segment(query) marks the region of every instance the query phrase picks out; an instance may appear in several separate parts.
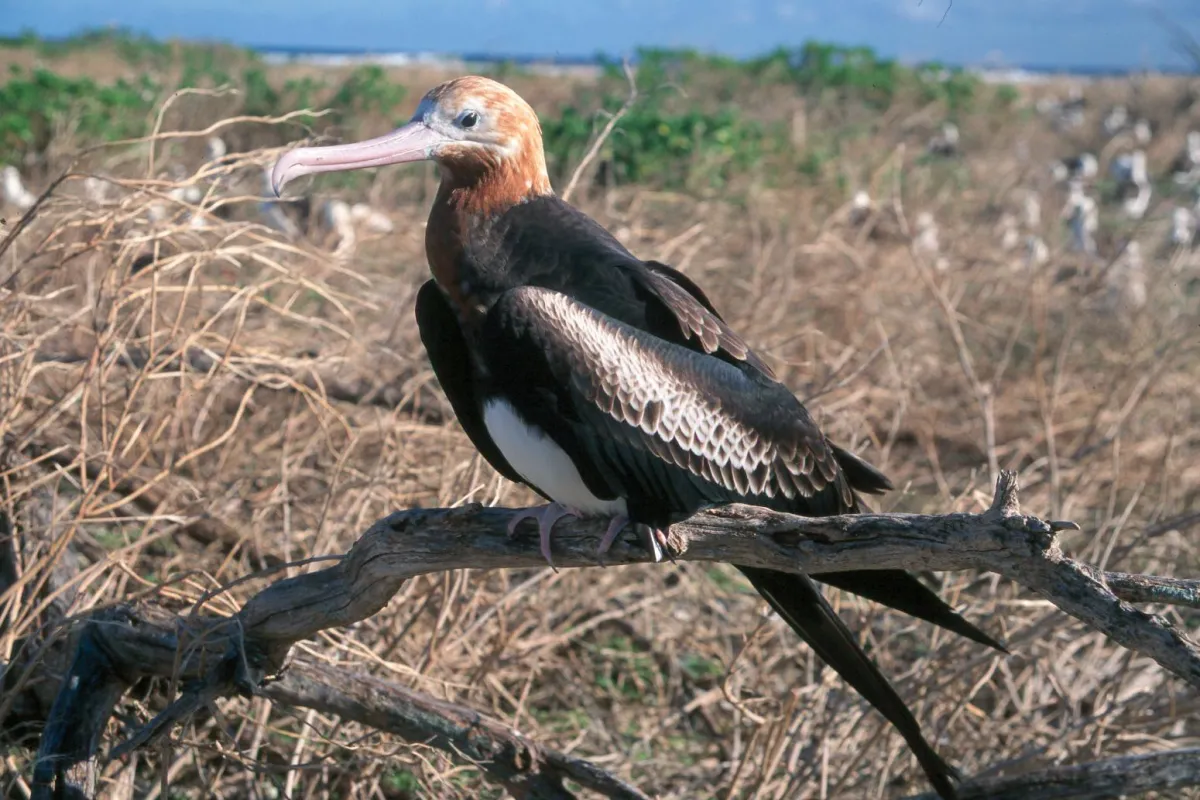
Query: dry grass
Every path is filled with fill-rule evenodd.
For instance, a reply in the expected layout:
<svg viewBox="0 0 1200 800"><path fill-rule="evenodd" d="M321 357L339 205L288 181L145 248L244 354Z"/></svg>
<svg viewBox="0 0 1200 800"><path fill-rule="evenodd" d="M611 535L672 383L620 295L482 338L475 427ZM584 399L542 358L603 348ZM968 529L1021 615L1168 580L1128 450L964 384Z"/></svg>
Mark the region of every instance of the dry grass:
<svg viewBox="0 0 1200 800"><path fill-rule="evenodd" d="M291 244L251 220L259 170L275 153L242 153L218 171L240 202L238 219L194 231L184 222L152 226L136 221L171 185L147 174L148 151L99 152L83 167L121 180L121 198L101 207L82 202L79 180L64 181L0 257L0 428L5 442L0 494L22 529L19 584L0 596L0 661L19 662L54 633L40 587L54 585L59 612L72 615L142 595L183 609L205 592L271 563L342 553L369 522L399 507L482 503L517 506L533 498L498 477L473 451L434 384L411 317L414 291L427 278L422 232L434 179L431 169L383 170L368 193L398 220L395 234L364 244L349 266L309 243ZM1024 505L1036 514L1079 521L1084 530L1063 537L1070 553L1112 569L1194 576L1200 483L1198 305L1178 256L1156 256L1164 210L1136 233L1146 244L1151 299L1141 312L1102 311L1098 273L1071 259L1056 217L1062 195L1043 180L1045 159L1065 150L1057 136L1022 114L965 120L963 162L919 163L920 109L909 118L854 140L839 169L885 205L872 236L844 223L843 195L831 186L772 191L746 184L736 202L627 188L573 198L642 256L671 262L702 284L729 320L768 356L832 437L879 464L901 488L878 503L886 510L981 510L991 498L992 467L1020 470ZM731 568L689 566L454 574L412 580L383 613L351 630L330 630L305 647L312 654L487 711L535 739L590 759L662 798L890 798L927 790L923 777L899 737L797 640ZM1195 692L1014 586L987 575L930 575L969 618L1006 637L1014 654L1006 658L834 591L830 594L913 708L940 751L967 774L1010 771L1198 744ZM470 765L329 718L232 698L179 732L173 746L138 753L131 795L116 788L126 764L106 765L113 797L500 797ZM1025 187L1040 193L1051 265L1033 272L1000 246L992 228L998 208L1016 209ZM919 210L935 214L949 268L941 273L913 255L903 231ZM47 674L0 694L0 717L11 707L36 721L57 688ZM162 706L161 686L145 685L123 702L109 735L121 736ZM22 797L30 750L4 751L4 796ZM331 400L328 382L388 388L389 403ZM240 583L209 605L228 613L261 582ZM1178 144L1188 121L1166 115L1164 138ZM1197 623L1187 610L1161 609L1187 630ZM1162 168L1175 145L1161 144L1150 164ZM134 260L149 253L158 260L134 272ZM36 737L35 724L9 733Z"/></svg>

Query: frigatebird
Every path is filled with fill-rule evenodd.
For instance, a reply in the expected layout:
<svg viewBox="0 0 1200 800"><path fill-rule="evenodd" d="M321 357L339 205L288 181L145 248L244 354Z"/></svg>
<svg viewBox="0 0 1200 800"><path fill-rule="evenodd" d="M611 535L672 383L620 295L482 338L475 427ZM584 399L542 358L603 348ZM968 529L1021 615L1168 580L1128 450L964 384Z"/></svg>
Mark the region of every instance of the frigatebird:
<svg viewBox="0 0 1200 800"><path fill-rule="evenodd" d="M657 552L671 522L713 505L741 502L814 517L860 512L859 493L882 493L893 486L876 468L827 439L802 403L776 377L768 364L727 324L698 285L669 265L637 258L597 222L554 194L548 177L538 115L506 85L471 75L443 83L426 93L408 124L388 134L359 143L293 149L281 157L271 173L275 191L304 174L431 160L440 167L441 181L426 228L426 254L433 277L418 292L415 317L433 369L463 429L487 461L504 477L533 489L550 503L514 513L508 532L530 516L538 521L543 555L551 562L551 527L564 515L605 517L611 521L599 547L601 556L626 526L652 533L647 544ZM738 565L758 592L816 652L900 731L940 796L952 799L957 774L924 739L918 722L813 582L826 583L900 610L1002 651L1003 646L961 617L913 575L897 569L801 575Z"/></svg>

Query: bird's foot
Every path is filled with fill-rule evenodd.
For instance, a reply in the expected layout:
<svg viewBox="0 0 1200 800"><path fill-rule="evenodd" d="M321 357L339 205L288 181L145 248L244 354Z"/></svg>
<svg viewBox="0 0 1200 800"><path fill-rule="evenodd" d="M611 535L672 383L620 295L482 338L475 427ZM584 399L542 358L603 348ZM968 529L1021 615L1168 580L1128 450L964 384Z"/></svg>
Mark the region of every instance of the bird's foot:
<svg viewBox="0 0 1200 800"><path fill-rule="evenodd" d="M597 550L597 555L600 565L604 566L603 556L611 547L616 538L629 522L629 518L625 515L619 514L612 518L602 538Z"/></svg>
<svg viewBox="0 0 1200 800"><path fill-rule="evenodd" d="M667 547L667 532L665 528L661 529L638 523L635 527L639 534L645 547L652 555L656 563L662 561L664 552L670 557ZM597 555L603 567L603 555L607 553L618 536L630 522L629 518L625 515L617 515L612 518L602 538L597 550Z"/></svg>
<svg viewBox="0 0 1200 800"><path fill-rule="evenodd" d="M526 519L538 520L540 548L541 553L551 567L554 568L550 547L551 530L556 522L563 517L568 516L579 518L583 516L582 512L555 502L543 506L528 508L515 512L507 527L507 531L510 538L515 536L517 526Z"/></svg>

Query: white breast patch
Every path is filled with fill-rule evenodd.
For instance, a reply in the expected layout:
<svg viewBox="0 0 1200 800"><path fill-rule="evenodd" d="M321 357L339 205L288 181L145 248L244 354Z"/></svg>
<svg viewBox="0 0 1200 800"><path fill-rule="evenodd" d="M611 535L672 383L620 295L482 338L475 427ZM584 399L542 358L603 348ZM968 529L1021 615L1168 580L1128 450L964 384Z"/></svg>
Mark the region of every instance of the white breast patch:
<svg viewBox="0 0 1200 800"><path fill-rule="evenodd" d="M627 514L625 499L605 500L598 498L588 489L576 467L564 450L546 435L525 423L508 401L497 398L486 402L483 411L485 426L502 454L516 472L556 502L593 516L614 516Z"/></svg>

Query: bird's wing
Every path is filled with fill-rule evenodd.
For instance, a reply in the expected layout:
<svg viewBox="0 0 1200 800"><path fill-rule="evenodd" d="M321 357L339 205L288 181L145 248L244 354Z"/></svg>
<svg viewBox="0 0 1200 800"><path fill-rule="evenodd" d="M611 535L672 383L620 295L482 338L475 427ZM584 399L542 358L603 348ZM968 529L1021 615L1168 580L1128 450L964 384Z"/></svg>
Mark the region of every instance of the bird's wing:
<svg viewBox="0 0 1200 800"><path fill-rule="evenodd" d="M887 488L887 479L828 442L800 403L781 385L759 379L724 361L657 338L615 320L552 290L524 286L504 294L490 312L482 342L492 381L521 408L521 413L569 451L597 496L625 496L633 512L644 501L683 512L718 502L742 502L811 515L846 513L858 508L848 478L853 474L867 491ZM811 577L874 600L1003 651L1003 646L958 615L916 577L900 570L817 573Z"/></svg>
<svg viewBox="0 0 1200 800"><path fill-rule="evenodd" d="M415 306L415 315L421 339L429 357L434 372L460 424L476 448L497 472L514 483L523 484L524 480L508 463L491 437L484 423L471 370L470 354L455 314L434 280L430 279L418 291Z"/></svg>
<svg viewBox="0 0 1200 800"><path fill-rule="evenodd" d="M633 272L635 281L664 305L674 318L685 336L696 341L706 354L722 354L752 366L773 381L776 376L768 364L752 350L742 337L726 324L707 297L696 284L680 272L660 262L647 261L640 264L645 268Z"/></svg>
<svg viewBox="0 0 1200 800"><path fill-rule="evenodd" d="M851 508L853 499L830 445L801 404L782 386L721 360L659 338L618 321L560 293L526 285L506 292L490 310L482 339L483 357L498 388L515 400L531 422L586 451L582 455L604 475L608 490L628 497L658 489L660 503L682 511L715 502L740 501L777 507L800 498L809 499L812 513L833 513Z"/></svg>

